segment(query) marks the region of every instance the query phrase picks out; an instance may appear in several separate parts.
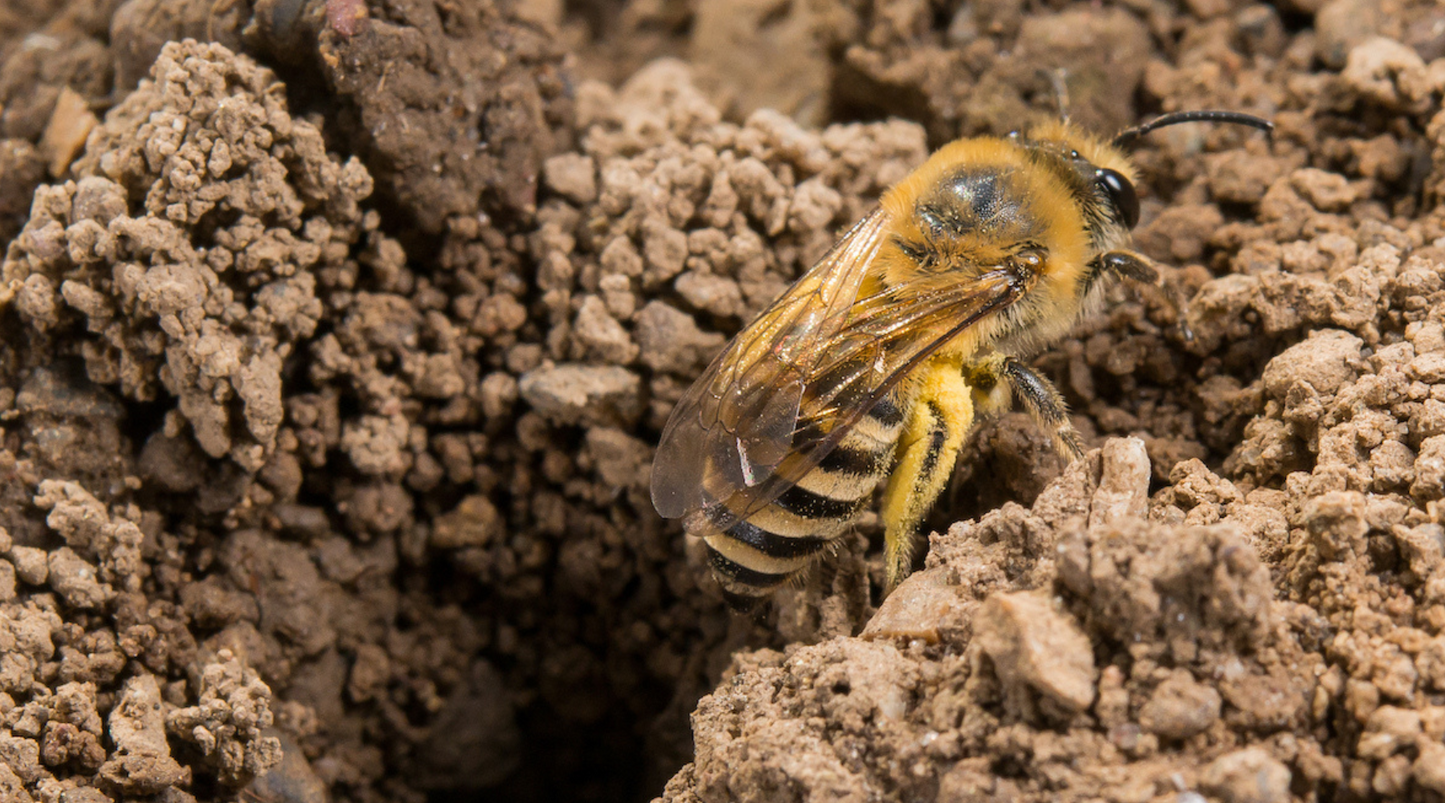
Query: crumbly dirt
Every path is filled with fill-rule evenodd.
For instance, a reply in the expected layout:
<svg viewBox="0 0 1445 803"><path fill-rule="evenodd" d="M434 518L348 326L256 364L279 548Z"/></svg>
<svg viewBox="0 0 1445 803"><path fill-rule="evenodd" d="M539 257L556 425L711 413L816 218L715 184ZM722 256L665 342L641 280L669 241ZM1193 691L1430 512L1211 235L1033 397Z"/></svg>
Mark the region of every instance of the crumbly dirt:
<svg viewBox="0 0 1445 803"><path fill-rule="evenodd" d="M708 800L1445 800L1445 21L1433 3L1402 0L1081 4L858 2L375 2L371 0L0 2L0 510L0 800L135 801ZM1058 114L1061 102L1077 122L1104 133L1175 108L1251 110L1278 123L1272 142L1245 128L1180 126L1141 142L1142 250L1166 265L1162 287L1127 288L1034 363L1061 387L1093 452L1067 468L1022 414L981 427L935 515L928 558L881 606L876 516L757 620L725 609L696 546L653 513L646 491L652 449L672 404L722 344L933 148L960 134L1003 133Z"/></svg>

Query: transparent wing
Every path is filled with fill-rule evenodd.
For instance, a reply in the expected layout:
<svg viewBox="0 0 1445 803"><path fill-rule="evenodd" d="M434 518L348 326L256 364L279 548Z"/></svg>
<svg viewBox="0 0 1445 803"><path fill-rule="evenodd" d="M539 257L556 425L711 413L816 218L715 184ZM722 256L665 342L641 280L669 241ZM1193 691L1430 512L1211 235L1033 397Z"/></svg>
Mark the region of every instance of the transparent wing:
<svg viewBox="0 0 1445 803"><path fill-rule="evenodd" d="M790 452L805 386L826 353L820 346L830 342L846 323L868 269L883 241L889 216L879 208L850 229L832 249L764 312L735 337L677 403L665 427L652 468L651 493L654 505L662 516L675 519L765 481Z"/></svg>
<svg viewBox="0 0 1445 803"><path fill-rule="evenodd" d="M1027 290L1027 281L1018 271L997 267L950 283L929 272L859 299L861 281L882 240L882 213L876 213L847 234L837 247L733 342L679 402L665 430L653 468L653 502L662 516L679 517L735 495L742 496L710 517L721 528L766 506L820 462L862 418L906 376L940 348L983 319L1015 302ZM865 257L859 264L843 260Z"/></svg>
<svg viewBox="0 0 1445 803"><path fill-rule="evenodd" d="M807 414L797 420L788 455L768 476L745 491L743 499L731 502L728 509L710 517L714 525L724 527L761 509L819 464L859 421L908 375L942 347L985 318L1014 303L1027 289L1027 280L1015 271L1003 268L986 271L976 278L940 287L936 276L922 276L856 302L846 323L824 347L807 382Z"/></svg>

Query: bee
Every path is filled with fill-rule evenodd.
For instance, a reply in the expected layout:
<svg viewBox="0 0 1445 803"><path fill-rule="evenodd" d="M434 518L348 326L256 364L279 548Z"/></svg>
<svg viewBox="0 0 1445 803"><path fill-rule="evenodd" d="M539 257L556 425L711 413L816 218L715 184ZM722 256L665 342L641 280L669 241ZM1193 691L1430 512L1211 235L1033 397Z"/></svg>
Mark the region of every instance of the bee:
<svg viewBox="0 0 1445 803"><path fill-rule="evenodd" d="M1022 360L1063 337L1081 316L1098 306L1108 280L1158 281L1150 260L1130 249L1130 232L1140 217L1135 171L1125 151L1140 137L1163 126L1202 121L1240 124L1273 131L1271 122L1239 112L1197 111L1164 115L1104 142L1063 121L1044 124L1023 135L961 139L945 146L880 198L879 204L777 300L737 335L676 404L662 434L651 474L651 499L662 517L685 519L686 530L704 541L716 579L730 603L746 610L804 570L862 511L886 476L880 514L885 527L885 594L912 571L916 527L938 497L975 422L1011 409L1016 399L1069 460L1083 453L1060 392Z"/></svg>

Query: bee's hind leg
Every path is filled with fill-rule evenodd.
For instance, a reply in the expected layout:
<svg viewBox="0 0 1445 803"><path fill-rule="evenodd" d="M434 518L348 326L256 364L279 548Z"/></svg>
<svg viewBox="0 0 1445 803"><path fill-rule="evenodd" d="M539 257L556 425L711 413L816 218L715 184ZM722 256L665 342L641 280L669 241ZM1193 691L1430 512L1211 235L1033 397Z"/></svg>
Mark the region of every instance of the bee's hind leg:
<svg viewBox="0 0 1445 803"><path fill-rule="evenodd" d="M1083 441L1068 416L1067 407L1060 393L1048 380L1014 357L995 353L974 361L965 367L966 380L973 389L974 406L980 418L1007 412L1016 398L1040 427L1051 436L1056 449L1068 461L1083 455Z"/></svg>
<svg viewBox="0 0 1445 803"><path fill-rule="evenodd" d="M940 495L950 477L960 449L974 421L973 399L969 386L955 363L938 362L923 369L920 392L915 403L911 405L897 449L895 465L884 493L881 512L885 528L885 593L890 593L911 573L917 526Z"/></svg>
<svg viewBox="0 0 1445 803"><path fill-rule="evenodd" d="M965 364L960 372L956 363L938 362L923 370L920 392L912 406L899 441L895 467L885 490L881 512L885 528L885 591L890 593L911 572L916 527L944 489L964 441L977 418L993 416L1011 409L1015 397L1053 439L1057 449L1069 460L1082 455L1082 441L1068 418L1065 402L1053 385L1016 358L994 353Z"/></svg>

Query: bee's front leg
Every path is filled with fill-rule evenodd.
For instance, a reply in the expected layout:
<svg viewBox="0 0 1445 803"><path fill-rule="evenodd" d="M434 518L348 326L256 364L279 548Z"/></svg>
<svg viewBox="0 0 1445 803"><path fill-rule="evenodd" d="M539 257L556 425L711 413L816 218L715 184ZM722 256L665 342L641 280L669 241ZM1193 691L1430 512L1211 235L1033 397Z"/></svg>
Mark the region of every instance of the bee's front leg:
<svg viewBox="0 0 1445 803"><path fill-rule="evenodd" d="M885 527L885 592L890 593L911 572L917 526L947 484L961 446L974 421L974 406L970 388L956 362L940 361L924 368L920 380L921 387L911 407L898 443L895 467L885 490L881 512Z"/></svg>
<svg viewBox="0 0 1445 803"><path fill-rule="evenodd" d="M1111 274L1143 284L1155 285L1164 291L1164 299L1172 308L1177 319L1180 336L1186 341L1192 341L1194 336L1187 323L1185 311L1188 303L1184 288L1177 282L1164 283L1157 266L1147 258L1131 251L1106 251L1089 264L1089 272L1085 280L1086 288L1092 286L1100 275Z"/></svg>
<svg viewBox="0 0 1445 803"><path fill-rule="evenodd" d="M1098 256L1092 267L1097 271L1105 271L1140 283L1149 284L1157 283L1159 279L1159 272L1147 258L1134 252L1118 250L1104 253Z"/></svg>

